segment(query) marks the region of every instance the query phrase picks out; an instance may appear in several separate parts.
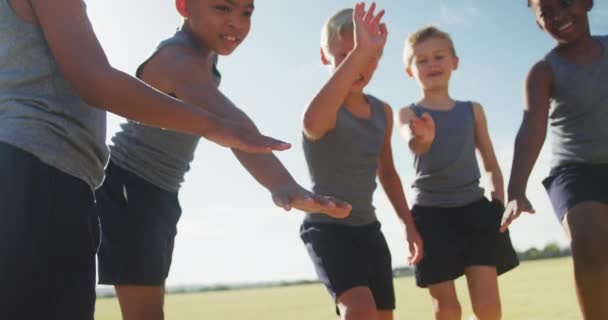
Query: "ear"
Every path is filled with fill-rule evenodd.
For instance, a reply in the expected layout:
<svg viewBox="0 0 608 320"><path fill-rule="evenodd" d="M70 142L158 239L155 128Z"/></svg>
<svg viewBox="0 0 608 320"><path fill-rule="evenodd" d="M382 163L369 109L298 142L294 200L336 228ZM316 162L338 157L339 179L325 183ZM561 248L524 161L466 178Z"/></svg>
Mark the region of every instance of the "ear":
<svg viewBox="0 0 608 320"><path fill-rule="evenodd" d="M182 17L187 18L189 15L187 8L187 0L175 0L175 5L178 12Z"/></svg>
<svg viewBox="0 0 608 320"><path fill-rule="evenodd" d="M321 61L323 65L329 65L330 63L329 59L327 59L326 55L323 49L324 48L320 48L320 55Z"/></svg>
<svg viewBox="0 0 608 320"><path fill-rule="evenodd" d="M592 9L594 5L594 1L592 0L587 0L585 6L587 11L591 11L591 9Z"/></svg>
<svg viewBox="0 0 608 320"><path fill-rule="evenodd" d="M410 67L406 67L405 69L406 73L410 78L414 78L414 75L412 69Z"/></svg>
<svg viewBox="0 0 608 320"><path fill-rule="evenodd" d="M451 59L453 59L453 70L457 70L459 65L459 57L457 56L455 56Z"/></svg>

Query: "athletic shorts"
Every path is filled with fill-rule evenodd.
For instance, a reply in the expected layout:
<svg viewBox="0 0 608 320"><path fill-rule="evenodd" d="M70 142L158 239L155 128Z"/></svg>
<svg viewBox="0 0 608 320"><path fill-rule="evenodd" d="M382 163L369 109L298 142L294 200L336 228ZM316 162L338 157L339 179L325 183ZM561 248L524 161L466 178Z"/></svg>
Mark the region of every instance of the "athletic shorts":
<svg viewBox="0 0 608 320"><path fill-rule="evenodd" d="M304 222L301 227L300 235L311 258L319 278L324 284L335 302L344 292L356 287L368 287L372 293L378 310L393 310L395 306L395 299L390 252L381 230L380 222L376 222L362 226L350 226L327 223L316 223Z"/></svg>
<svg viewBox="0 0 608 320"><path fill-rule="evenodd" d="M594 164L596 165L578 163L580 164L568 164L559 166L552 169L549 176L542 181L548 194L555 212L556 216L561 223L568 210L580 203L590 201L595 201L604 203L608 203L608 164Z"/></svg>
<svg viewBox="0 0 608 320"><path fill-rule="evenodd" d="M97 208L101 223L102 231L102 242L98 253L99 273L99 280L100 284L158 286L163 285L171 265L178 220L182 216L177 193L164 190L150 183L136 175L110 162L106 170L106 178L101 188L97 190Z"/></svg>
<svg viewBox="0 0 608 320"><path fill-rule="evenodd" d="M0 143L0 282L0 319L15 320L45 319L80 320L93 320L95 300L95 255L99 242L99 222L96 215L94 193L87 183L46 164L31 154L4 143Z"/></svg>
<svg viewBox="0 0 608 320"><path fill-rule="evenodd" d="M500 232L501 219L504 212L504 207L502 203L496 200L491 202L484 198L462 207L445 208L414 205L411 211L416 225L424 244L424 254L422 259L415 267L416 284L420 287L427 287L431 285L453 280L463 275L466 267L477 266L495 266L499 275L516 267L519 263L516 253L511 242L508 230L504 233Z"/></svg>

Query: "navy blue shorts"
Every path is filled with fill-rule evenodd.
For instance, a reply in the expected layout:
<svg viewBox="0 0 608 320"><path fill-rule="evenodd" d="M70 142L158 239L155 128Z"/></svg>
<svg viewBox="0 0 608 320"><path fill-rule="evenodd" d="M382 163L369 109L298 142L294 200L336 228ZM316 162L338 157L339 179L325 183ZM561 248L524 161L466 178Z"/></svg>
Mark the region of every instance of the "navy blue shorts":
<svg viewBox="0 0 608 320"><path fill-rule="evenodd" d="M163 285L168 275L171 264L177 225L181 212L177 193L159 188L136 175L110 162L106 170L106 178L101 188L97 190L97 206L102 228L102 242L98 253L99 273L99 283L115 285L133 285L156 286Z"/></svg>
<svg viewBox="0 0 608 320"><path fill-rule="evenodd" d="M608 164L592 164L568 164L559 166L552 169L549 176L542 181L547 191L556 215L561 223L568 210L580 203L590 201L595 201L604 203L608 203Z"/></svg>
<svg viewBox="0 0 608 320"><path fill-rule="evenodd" d="M392 273L391 256L385 239L381 231L380 222L358 227L333 224L314 223L304 222L301 228L300 235L312 260L320 281L323 282L335 301L342 294L348 290L360 286L367 287L371 290L378 310L393 310L395 306L395 298Z"/></svg>
<svg viewBox="0 0 608 320"><path fill-rule="evenodd" d="M0 319L40 319L84 320L93 319L95 299L95 255L99 242L99 223L96 216L93 191L85 182L45 164L36 157L15 147L0 142Z"/></svg>
<svg viewBox="0 0 608 320"><path fill-rule="evenodd" d="M496 266L498 275L504 273L516 267L519 263L517 256L510 239L508 231L504 233L500 232L501 219L504 212L504 207L502 203L496 200L490 202L485 197L466 206L451 208L429 207L414 205L411 211L417 228L424 242L424 254L422 259L415 267L416 284L420 287L427 287L431 285L453 280L463 275L466 268L472 266Z"/></svg>

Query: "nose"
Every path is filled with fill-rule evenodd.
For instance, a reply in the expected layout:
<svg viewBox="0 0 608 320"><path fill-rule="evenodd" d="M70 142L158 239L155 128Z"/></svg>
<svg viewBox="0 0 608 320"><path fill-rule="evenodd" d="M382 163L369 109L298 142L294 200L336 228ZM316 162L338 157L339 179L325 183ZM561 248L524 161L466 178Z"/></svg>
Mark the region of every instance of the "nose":
<svg viewBox="0 0 608 320"><path fill-rule="evenodd" d="M243 23L241 18L240 15L236 14L231 14L228 19L228 26L233 29L239 29L243 28Z"/></svg>
<svg viewBox="0 0 608 320"><path fill-rule="evenodd" d="M563 20L566 17L567 13L567 9L562 8L558 6L559 7L555 9L553 17L553 20L558 22Z"/></svg>

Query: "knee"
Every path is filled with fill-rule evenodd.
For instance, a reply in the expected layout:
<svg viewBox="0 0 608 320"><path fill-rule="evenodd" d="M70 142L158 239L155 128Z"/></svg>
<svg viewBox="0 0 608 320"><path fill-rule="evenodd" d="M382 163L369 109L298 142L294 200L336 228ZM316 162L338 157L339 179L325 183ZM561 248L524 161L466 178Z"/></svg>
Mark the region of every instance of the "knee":
<svg viewBox="0 0 608 320"><path fill-rule="evenodd" d="M475 315L478 320L500 320L502 316L501 307L500 303L479 303L473 305L473 311Z"/></svg>
<svg viewBox="0 0 608 320"><path fill-rule="evenodd" d="M457 300L453 301L448 301L434 300L434 306L435 318L439 320L461 319L462 315L462 310L460 305Z"/></svg>
<svg viewBox="0 0 608 320"><path fill-rule="evenodd" d="M369 302L370 303L359 303L355 305L349 306L344 307L342 311L345 320L378 320L378 316L377 312L376 307L373 303Z"/></svg>

